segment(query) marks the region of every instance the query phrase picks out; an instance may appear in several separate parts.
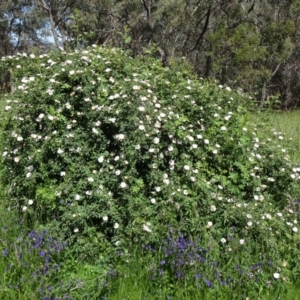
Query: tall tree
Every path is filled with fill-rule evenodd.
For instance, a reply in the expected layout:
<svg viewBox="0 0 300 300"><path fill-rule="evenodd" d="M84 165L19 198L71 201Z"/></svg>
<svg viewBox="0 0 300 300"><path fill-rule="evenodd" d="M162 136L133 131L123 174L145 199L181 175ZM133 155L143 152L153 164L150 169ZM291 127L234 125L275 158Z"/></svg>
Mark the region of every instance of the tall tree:
<svg viewBox="0 0 300 300"><path fill-rule="evenodd" d="M283 106L288 107L299 104L300 83L300 45L300 0L269 0L263 1L247 0L81 0L10 0L1 2L0 15L0 33L4 40L3 53L16 51L30 51L33 47L43 50L52 38L57 47L66 49L87 46L93 44L120 47L130 52L132 56L147 53L161 58L163 65L167 66L175 61L179 64L180 58L184 56L199 76L217 78L220 82L236 87L241 87L255 95L261 108L272 95L280 94Z"/></svg>

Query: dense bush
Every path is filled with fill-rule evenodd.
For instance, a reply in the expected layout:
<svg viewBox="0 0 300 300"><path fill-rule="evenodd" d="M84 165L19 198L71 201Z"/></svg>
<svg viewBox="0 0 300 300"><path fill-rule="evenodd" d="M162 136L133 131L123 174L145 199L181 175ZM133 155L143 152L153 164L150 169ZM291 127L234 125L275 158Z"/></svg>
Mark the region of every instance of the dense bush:
<svg viewBox="0 0 300 300"><path fill-rule="evenodd" d="M142 241L149 244L161 241L171 226L185 235L200 236L222 250L235 249L240 245L230 246L233 227L235 238L262 243L264 248L275 247L278 239L289 240L292 251L298 251L297 217L292 204L288 200L299 177L300 168L292 167L287 153L281 141L284 137L274 132L268 136L265 128L247 123L248 96L212 82L200 81L178 67L162 68L159 62L144 58L132 59L120 50L93 47L83 51L35 56L19 55L2 59L2 64L14 70L15 92L5 97L8 118L5 130L5 148L3 155L11 207L16 208L30 221L33 217L50 227L58 228L67 240L75 245L74 249L85 255L110 251L112 246L128 248L130 244ZM283 245L278 251L278 257L283 256L287 249Z"/></svg>

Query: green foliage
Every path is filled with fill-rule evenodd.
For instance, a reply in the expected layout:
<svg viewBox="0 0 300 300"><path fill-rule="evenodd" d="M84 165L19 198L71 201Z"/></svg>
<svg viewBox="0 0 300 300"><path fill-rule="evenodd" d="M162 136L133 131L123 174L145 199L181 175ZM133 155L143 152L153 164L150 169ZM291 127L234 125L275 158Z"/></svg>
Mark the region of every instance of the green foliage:
<svg viewBox="0 0 300 300"><path fill-rule="evenodd" d="M84 48L88 44L90 40L94 38L95 34L95 32L89 31L84 31L84 28L81 27L86 25L83 17L78 8L75 8L72 15L69 18L69 23L71 23L70 34L73 38L73 41L69 42L73 48Z"/></svg>
<svg viewBox="0 0 300 300"><path fill-rule="evenodd" d="M280 137L270 138L265 127L248 124L246 116L250 101L248 96L211 81L200 81L185 73L162 67L159 62L146 58L132 59L119 49L108 49L93 47L86 50L69 53L56 53L38 56L5 58L2 63L15 70L16 91L6 97L8 118L4 133L5 137L3 160L9 187L7 191L12 207L18 207L21 213L35 218L47 227L58 229L69 243L72 250L84 257L96 257L113 253L115 247L128 249L137 243L159 243L171 226L185 234L195 236L207 236L218 246L221 238L228 236L230 228L236 228L237 236L247 235L253 242L258 242L265 248L272 247L277 239L276 230L289 241L297 237L296 213L290 205L288 194L292 193L300 169L292 166ZM284 245L277 255L284 255L286 249Z"/></svg>
<svg viewBox="0 0 300 300"><path fill-rule="evenodd" d="M130 30L128 26L125 26L124 29L124 33L122 32L118 32L118 33L123 39L125 44L129 44L131 41L132 40L130 35L129 34L129 30Z"/></svg>
<svg viewBox="0 0 300 300"><path fill-rule="evenodd" d="M261 35L256 29L254 25L241 23L235 29L229 28L225 25L220 25L220 28L210 35L209 38L212 48L209 53L213 58L213 67L215 71L219 73L218 77L225 81L229 80L237 86L243 86L244 89L248 91L253 91L260 87L261 82L264 82L270 75L270 71L265 63L267 54L269 55L267 47L261 44ZM229 69L224 66L232 65L233 67Z"/></svg>

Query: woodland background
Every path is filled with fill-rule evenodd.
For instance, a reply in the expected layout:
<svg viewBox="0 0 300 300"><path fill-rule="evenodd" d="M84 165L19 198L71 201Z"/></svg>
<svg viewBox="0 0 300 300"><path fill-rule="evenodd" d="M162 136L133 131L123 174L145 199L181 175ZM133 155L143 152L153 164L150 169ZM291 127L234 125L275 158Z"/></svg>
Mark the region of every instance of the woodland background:
<svg viewBox="0 0 300 300"><path fill-rule="evenodd" d="M199 77L217 79L219 83L251 93L259 108L271 103L280 109L292 109L300 106L300 23L300 0L294 0L185 0L18 0L0 1L0 56L7 56L19 53L45 53L53 49L68 50L86 47L93 44L121 48L129 52L132 57L139 55L153 55L161 59L164 66L174 63L186 64L186 68L192 68ZM10 88L9 73L2 69L1 88L5 90Z"/></svg>

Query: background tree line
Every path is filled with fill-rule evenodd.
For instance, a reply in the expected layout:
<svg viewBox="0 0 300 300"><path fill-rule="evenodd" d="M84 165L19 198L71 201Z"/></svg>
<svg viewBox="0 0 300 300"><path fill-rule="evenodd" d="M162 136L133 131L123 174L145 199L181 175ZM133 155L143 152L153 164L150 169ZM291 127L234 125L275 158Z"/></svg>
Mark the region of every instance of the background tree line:
<svg viewBox="0 0 300 300"><path fill-rule="evenodd" d="M46 52L53 48L53 42L57 48L64 49L83 48L92 44L120 47L133 55L153 55L161 58L163 65L185 63L184 56L199 77L216 78L223 84L252 93L259 107L278 98L280 108L290 109L300 106L300 0L133 0L8 0L0 2L0 56L11 55L21 52Z"/></svg>

